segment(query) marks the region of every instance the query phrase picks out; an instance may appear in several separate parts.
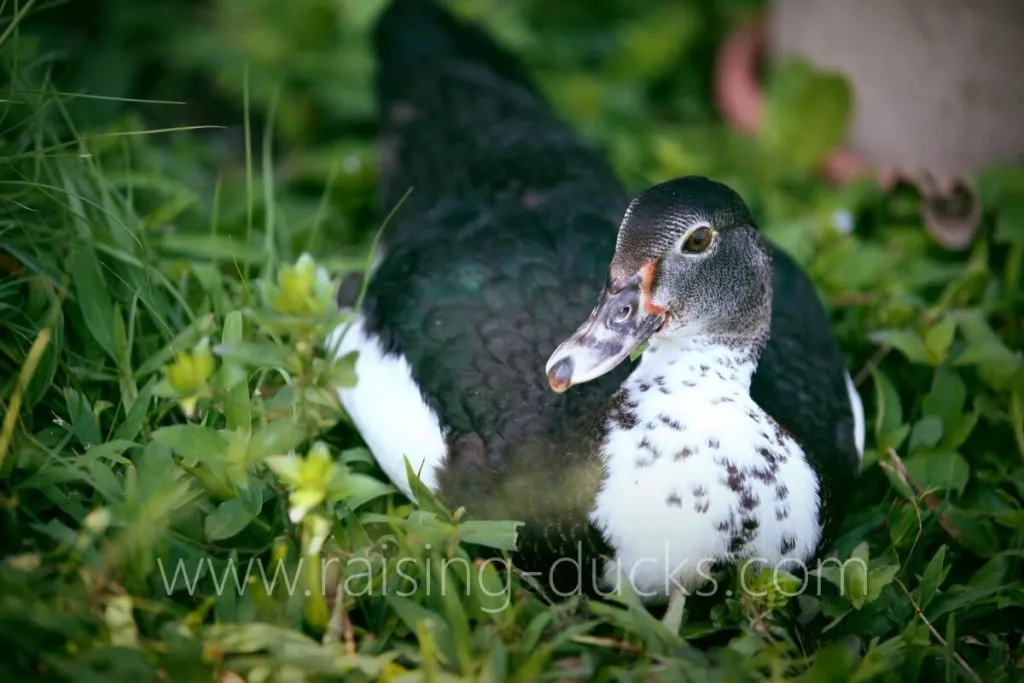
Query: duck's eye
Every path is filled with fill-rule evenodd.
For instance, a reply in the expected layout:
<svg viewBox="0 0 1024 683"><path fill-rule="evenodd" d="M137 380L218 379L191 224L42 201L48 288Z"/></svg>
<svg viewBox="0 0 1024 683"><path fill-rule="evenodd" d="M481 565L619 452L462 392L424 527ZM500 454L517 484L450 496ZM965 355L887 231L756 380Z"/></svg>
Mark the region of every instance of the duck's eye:
<svg viewBox="0 0 1024 683"><path fill-rule="evenodd" d="M713 233L709 227L704 226L693 230L687 237L682 246L682 251L688 253L698 253L702 252L708 248L712 241Z"/></svg>

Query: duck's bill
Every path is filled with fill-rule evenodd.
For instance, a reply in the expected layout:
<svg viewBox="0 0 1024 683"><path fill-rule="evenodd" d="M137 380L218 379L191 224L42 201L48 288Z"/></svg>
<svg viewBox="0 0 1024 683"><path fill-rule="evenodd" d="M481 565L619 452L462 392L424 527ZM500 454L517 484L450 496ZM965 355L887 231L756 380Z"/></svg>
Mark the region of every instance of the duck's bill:
<svg viewBox="0 0 1024 683"><path fill-rule="evenodd" d="M589 317L571 336L561 343L548 360L546 371L550 387L557 393L563 393L571 387L597 378L613 370L663 326L666 318L665 312L646 304L640 280L636 278L623 287L607 289L602 294L596 307Z"/></svg>

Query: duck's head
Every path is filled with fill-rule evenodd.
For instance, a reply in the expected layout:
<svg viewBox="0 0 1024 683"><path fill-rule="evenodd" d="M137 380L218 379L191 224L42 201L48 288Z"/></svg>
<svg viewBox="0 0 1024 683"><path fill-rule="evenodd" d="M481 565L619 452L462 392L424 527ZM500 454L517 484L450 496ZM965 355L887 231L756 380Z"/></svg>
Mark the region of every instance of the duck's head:
<svg viewBox="0 0 1024 683"><path fill-rule="evenodd" d="M770 251L757 230L747 207L735 190L704 177L691 176L671 180L652 187L631 201L620 226L614 257L609 265L608 282L589 318L553 352L546 367L550 388L560 393L611 371L645 342L670 338L703 338L760 347L768 335L771 314L772 272Z"/></svg>

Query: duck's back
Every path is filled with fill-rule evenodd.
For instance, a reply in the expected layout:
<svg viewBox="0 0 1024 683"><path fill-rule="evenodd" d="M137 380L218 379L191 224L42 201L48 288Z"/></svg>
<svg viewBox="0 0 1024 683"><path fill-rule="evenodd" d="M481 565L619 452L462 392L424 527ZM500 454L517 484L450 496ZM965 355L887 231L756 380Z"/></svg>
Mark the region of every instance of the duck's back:
<svg viewBox="0 0 1024 683"><path fill-rule="evenodd" d="M459 22L430 0L393 0L380 16L373 37L378 63L376 87L380 123L381 185L384 206L392 206L412 187L418 200L410 196L406 216L419 218L418 213L436 208L438 202L453 202L461 206L526 208L528 214L542 216L545 211L529 211L538 203L556 200L587 201L606 224L601 244L610 250L628 198L600 152L580 138L552 110L518 60L497 46L479 27ZM419 231L406 220L406 228L393 231L391 240L414 239Z"/></svg>

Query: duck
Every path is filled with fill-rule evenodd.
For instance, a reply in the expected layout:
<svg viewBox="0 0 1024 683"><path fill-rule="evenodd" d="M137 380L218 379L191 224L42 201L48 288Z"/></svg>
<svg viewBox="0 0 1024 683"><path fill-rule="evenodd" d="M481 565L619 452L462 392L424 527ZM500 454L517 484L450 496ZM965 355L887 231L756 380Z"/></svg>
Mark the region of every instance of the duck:
<svg viewBox="0 0 1024 683"><path fill-rule="evenodd" d="M333 354L354 354L355 384L337 390L346 414L387 478L415 504L405 462L430 494L471 518L520 521L514 563L550 594L607 595L625 582L645 600L681 603L721 568L755 561L767 566L812 562L832 544L862 463L865 433L863 406L815 285L794 259L767 239L737 191L707 176L670 177L631 196L597 146L579 134L554 110L519 59L476 24L456 16L437 0L391 0L377 17L371 40L377 67L374 87L378 110L378 202L390 216L378 235L370 268L339 289L338 306L352 315L329 336Z"/></svg>

